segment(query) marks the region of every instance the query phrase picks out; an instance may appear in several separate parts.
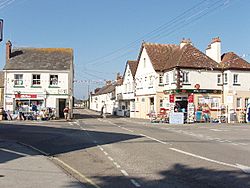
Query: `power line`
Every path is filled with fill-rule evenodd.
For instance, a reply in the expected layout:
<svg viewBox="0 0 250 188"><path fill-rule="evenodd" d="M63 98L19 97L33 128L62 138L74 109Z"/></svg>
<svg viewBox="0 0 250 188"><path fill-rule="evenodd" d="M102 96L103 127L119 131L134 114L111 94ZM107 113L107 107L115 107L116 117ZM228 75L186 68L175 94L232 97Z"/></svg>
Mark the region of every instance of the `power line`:
<svg viewBox="0 0 250 188"><path fill-rule="evenodd" d="M192 17L196 17L197 16L206 10L207 10L207 14L209 14L209 10L215 5L211 5L211 3L205 0L201 2L190 8L183 13L173 19L169 22L166 23L154 30L143 36L139 39L134 41L123 47L118 49L113 52L108 54L108 55L100 57L93 61L90 61L84 66L92 64L94 65L97 64L98 60L102 60L110 56L117 53L125 48L131 47L131 49L134 45L136 43L144 37L146 36L150 37L149 39L158 37L158 36L162 35L162 33L172 29L176 27L176 25L180 25L178 24L184 25L186 26L185 22L187 21L187 17L191 20L189 21L192 22ZM206 3L204 2L210 3L208 6L209 7L202 7L202 4ZM217 1L213 4L217 4L222 1ZM203 8L200 12L199 10L199 14L197 14L197 11L202 8ZM159 33L155 36L151 34L157 33ZM119 55L123 56L125 54L123 53ZM194 15L192 11L196 11ZM192 14L189 17L188 16L188 14ZM225 4L221 4L222 7ZM216 10L213 9L211 12ZM225 1L222 2L225 3ZM178 27L181 28L183 27Z"/></svg>

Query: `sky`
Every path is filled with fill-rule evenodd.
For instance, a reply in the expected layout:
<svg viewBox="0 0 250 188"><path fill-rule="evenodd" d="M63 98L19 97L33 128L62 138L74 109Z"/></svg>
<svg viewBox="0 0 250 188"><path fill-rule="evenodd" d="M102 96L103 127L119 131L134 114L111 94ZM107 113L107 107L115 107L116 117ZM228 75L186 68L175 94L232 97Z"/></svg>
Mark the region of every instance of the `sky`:
<svg viewBox="0 0 250 188"><path fill-rule="evenodd" d="M88 97L88 92L102 86L105 80L114 80L118 72L123 74L125 66L127 60L136 60L138 56L142 41L149 42L167 44L179 44L182 38L190 38L194 46L204 52L213 37L221 37L222 53L232 51L250 62L250 24L249 20L250 16L250 0L176 0L172 1L160 0L0 0L0 18L4 20L4 27L3 40L0 44L0 68L3 68L5 63L5 42L10 39L14 47L44 47L42 48L60 47L64 48L68 47L74 49L75 82L74 93L76 98L81 99Z"/></svg>

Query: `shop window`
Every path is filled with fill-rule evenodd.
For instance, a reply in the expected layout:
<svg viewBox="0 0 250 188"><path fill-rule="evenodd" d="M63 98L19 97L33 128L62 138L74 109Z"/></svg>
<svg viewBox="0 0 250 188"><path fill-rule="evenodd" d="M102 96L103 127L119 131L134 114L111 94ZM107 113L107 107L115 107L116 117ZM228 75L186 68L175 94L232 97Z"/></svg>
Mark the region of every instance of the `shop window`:
<svg viewBox="0 0 250 188"><path fill-rule="evenodd" d="M15 74L14 77L14 85L17 86L22 86L23 84L23 74Z"/></svg>
<svg viewBox="0 0 250 188"><path fill-rule="evenodd" d="M242 106L242 98L237 98L236 102L236 106L237 108L241 108Z"/></svg>
<svg viewBox="0 0 250 188"><path fill-rule="evenodd" d="M53 86L57 86L58 84L58 75L50 75L50 85Z"/></svg>
<svg viewBox="0 0 250 188"><path fill-rule="evenodd" d="M32 77L32 85L40 85L41 83L41 79L39 78L41 78L40 74L33 74Z"/></svg>

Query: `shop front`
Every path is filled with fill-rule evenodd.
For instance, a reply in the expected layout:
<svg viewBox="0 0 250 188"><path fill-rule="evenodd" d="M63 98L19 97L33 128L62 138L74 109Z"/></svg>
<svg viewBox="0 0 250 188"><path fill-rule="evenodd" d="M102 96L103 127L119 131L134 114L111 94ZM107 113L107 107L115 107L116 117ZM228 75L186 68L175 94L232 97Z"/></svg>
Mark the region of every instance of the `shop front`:
<svg viewBox="0 0 250 188"><path fill-rule="evenodd" d="M221 107L221 90L195 89L174 89L176 90L172 90L164 91L167 100L166 103L166 107L170 114L171 113L178 112L183 112L184 122L190 123L197 122L210 122L211 119L215 119L219 117L221 114L220 105Z"/></svg>

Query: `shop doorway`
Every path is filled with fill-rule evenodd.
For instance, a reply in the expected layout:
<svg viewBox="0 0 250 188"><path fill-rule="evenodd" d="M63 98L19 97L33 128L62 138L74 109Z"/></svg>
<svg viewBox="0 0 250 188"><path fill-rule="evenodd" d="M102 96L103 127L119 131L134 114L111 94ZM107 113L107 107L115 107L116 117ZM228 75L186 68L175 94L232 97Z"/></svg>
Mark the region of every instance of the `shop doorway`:
<svg viewBox="0 0 250 188"><path fill-rule="evenodd" d="M155 112L154 105L154 97L151 97L150 100L150 112Z"/></svg>
<svg viewBox="0 0 250 188"><path fill-rule="evenodd" d="M63 111L66 106L66 99L59 99L59 118L64 118L64 114Z"/></svg>

